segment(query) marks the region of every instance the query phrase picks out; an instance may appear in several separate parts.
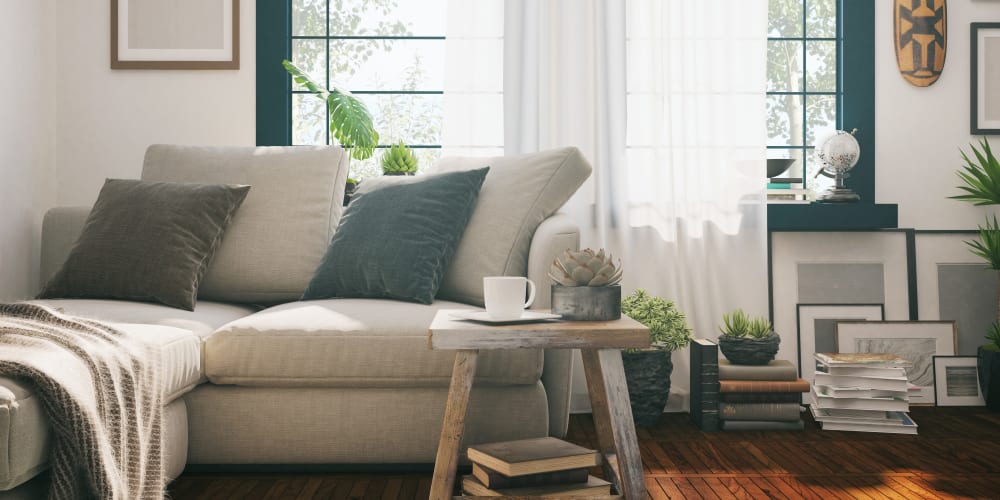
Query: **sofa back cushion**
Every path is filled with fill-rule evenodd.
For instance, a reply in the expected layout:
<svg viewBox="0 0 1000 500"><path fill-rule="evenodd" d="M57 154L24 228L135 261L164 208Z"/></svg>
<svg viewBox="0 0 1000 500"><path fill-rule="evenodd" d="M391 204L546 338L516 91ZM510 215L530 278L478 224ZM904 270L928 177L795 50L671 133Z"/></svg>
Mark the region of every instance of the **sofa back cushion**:
<svg viewBox="0 0 1000 500"><path fill-rule="evenodd" d="M444 157L435 165L434 172L438 173L479 168L489 165L490 171L480 191L479 200L444 278L438 298L478 305L484 305L482 278L486 276L526 276L529 249L532 237L539 224L557 211L576 191L590 175L592 168L577 148L569 147L522 155L495 157Z"/></svg>
<svg viewBox="0 0 1000 500"><path fill-rule="evenodd" d="M340 147L212 147L153 145L147 149L142 172L142 180L154 181L243 184L253 186L233 220L201 285L198 297L209 300L266 304L297 300L301 296L328 246L341 215L344 190L349 158Z"/></svg>

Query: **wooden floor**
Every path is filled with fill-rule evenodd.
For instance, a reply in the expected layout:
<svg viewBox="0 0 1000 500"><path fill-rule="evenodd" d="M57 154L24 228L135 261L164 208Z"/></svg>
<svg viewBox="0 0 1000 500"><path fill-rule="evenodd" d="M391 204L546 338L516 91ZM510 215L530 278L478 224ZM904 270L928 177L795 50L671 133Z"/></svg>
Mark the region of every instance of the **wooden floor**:
<svg viewBox="0 0 1000 500"><path fill-rule="evenodd" d="M877 499L926 498L1000 498L1000 415L983 409L914 407L910 414L919 426L919 436L907 436L821 431L807 418L806 432L732 432L702 433L687 422L687 414L665 414L657 426L638 430L649 498L852 498ZM412 473L219 474L185 474L171 486L172 499L427 499L430 484L430 472ZM594 431L590 415L573 415L568 440L593 447Z"/></svg>

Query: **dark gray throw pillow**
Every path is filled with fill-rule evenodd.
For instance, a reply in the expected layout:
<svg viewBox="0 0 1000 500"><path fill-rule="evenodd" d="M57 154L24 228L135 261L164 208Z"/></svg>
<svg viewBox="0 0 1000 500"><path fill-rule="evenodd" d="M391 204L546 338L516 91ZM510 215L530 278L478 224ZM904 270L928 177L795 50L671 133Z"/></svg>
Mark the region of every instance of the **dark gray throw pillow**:
<svg viewBox="0 0 1000 500"><path fill-rule="evenodd" d="M38 298L108 298L159 303L186 310L194 310L199 285L233 215L246 197L251 186L196 184L107 179L76 243L63 266L46 285Z"/></svg>
<svg viewBox="0 0 1000 500"><path fill-rule="evenodd" d="M488 171L489 167L481 169L383 182L386 186L371 190L372 182L353 198L345 212L328 249L302 298L308 300L341 297L388 298L427 304L432 303L476 204L480 189Z"/></svg>

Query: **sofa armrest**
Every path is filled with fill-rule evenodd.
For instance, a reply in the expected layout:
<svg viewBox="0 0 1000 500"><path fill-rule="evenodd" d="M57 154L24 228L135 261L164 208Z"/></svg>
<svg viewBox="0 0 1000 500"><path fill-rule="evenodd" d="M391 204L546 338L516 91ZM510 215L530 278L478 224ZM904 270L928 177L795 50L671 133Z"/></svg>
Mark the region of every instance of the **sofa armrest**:
<svg viewBox="0 0 1000 500"><path fill-rule="evenodd" d="M570 216L560 213L548 218L540 224L534 233L529 252L528 267L528 277L536 284L537 292L532 309L544 309L550 307L551 291L551 281L546 274L553 259L560 253L569 248L575 249L579 247L580 237L578 225ZM545 351L542 381L547 394L549 414L549 434L556 437L564 437L567 431L571 391L573 349L553 349Z"/></svg>
<svg viewBox="0 0 1000 500"><path fill-rule="evenodd" d="M62 266L82 231L86 219L90 212L91 207L55 207L46 212L42 226L40 272L40 282L43 287Z"/></svg>

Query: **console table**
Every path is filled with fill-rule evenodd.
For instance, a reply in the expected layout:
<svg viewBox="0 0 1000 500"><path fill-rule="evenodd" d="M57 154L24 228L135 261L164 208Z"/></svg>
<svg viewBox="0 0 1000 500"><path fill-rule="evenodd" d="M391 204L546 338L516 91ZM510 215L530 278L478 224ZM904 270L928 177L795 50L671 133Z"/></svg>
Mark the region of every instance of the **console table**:
<svg viewBox="0 0 1000 500"><path fill-rule="evenodd" d="M456 354L435 464L430 496L431 500L443 500L452 498L466 414L480 349L581 349L597 437L606 479L614 484L617 491L627 499L644 499L646 495L638 446L620 352L621 348L641 348L650 346L649 331L645 326L626 316L614 321L588 322L557 322L494 325L453 319L450 310L439 310L431 324L429 335L430 348L436 350L457 350Z"/></svg>

